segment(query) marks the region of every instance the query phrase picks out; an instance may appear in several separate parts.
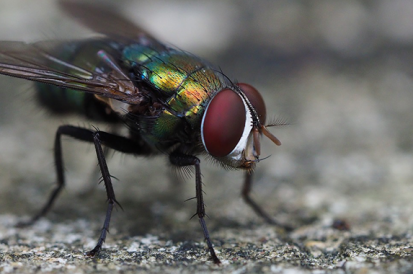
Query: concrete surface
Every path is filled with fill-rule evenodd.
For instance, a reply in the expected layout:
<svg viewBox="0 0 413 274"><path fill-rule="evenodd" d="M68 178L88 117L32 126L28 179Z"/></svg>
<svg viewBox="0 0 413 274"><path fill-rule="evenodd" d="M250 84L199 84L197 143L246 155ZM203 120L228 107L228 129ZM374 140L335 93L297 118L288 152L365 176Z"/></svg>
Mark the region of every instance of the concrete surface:
<svg viewBox="0 0 413 274"><path fill-rule="evenodd" d="M124 210L114 211L110 233L100 255L95 258L86 258L83 253L94 246L104 217L106 196L94 173L96 162L93 146L66 139L64 145L68 186L48 216L29 228L15 228L16 222L29 218L44 202L55 180L52 153L54 133L59 125L67 123L91 127L91 123L76 117L52 117L34 104L30 85L23 81L0 76L0 273L93 273L97 272L148 273L412 273L413 191L413 82L412 78L413 4L408 0L354 1L235 1L215 2L183 1L118 1L118 8L154 33L158 38L203 57L220 66L231 78L250 83L261 91L266 102L269 116L288 120L290 125L271 129L283 144L277 148L266 140L264 150L271 157L260 163L255 175L254 196L273 217L297 228L287 233L262 221L238 197L243 180L240 172L223 170L203 159L202 168L205 187L209 230L222 264L218 267L210 262L197 219L189 220L195 210L194 201L183 202L194 194L194 179L176 180L165 158L141 159L113 153L108 160L111 173L116 177L115 190ZM53 1L3 0L0 4L0 40L34 41L39 39L84 37L89 33L58 12ZM335 220L348 222L349 230L340 230L332 227Z"/></svg>

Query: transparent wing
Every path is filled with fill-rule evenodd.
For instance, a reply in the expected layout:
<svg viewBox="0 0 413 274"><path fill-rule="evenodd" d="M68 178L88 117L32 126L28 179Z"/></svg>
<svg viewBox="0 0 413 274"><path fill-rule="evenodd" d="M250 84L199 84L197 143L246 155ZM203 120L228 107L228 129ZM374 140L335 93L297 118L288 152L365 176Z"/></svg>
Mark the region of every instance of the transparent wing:
<svg viewBox="0 0 413 274"><path fill-rule="evenodd" d="M96 72L96 68L86 61L81 66L68 63L56 57L53 53L55 48L64 43L51 41L29 44L21 42L16 42L0 41L0 74L8 75L14 77L55 85L61 87L85 91L100 96L111 98L131 104L135 104L139 103L142 96L132 82L122 71L112 56L102 50L95 53L102 59L102 63L109 69L110 73Z"/></svg>
<svg viewBox="0 0 413 274"><path fill-rule="evenodd" d="M102 6L97 4L83 3L79 1L60 0L59 3L60 8L66 13L88 28L98 33L104 34L111 37L121 37L129 39L136 39L140 37L145 37L150 39L154 39L149 34L118 12L115 7Z"/></svg>

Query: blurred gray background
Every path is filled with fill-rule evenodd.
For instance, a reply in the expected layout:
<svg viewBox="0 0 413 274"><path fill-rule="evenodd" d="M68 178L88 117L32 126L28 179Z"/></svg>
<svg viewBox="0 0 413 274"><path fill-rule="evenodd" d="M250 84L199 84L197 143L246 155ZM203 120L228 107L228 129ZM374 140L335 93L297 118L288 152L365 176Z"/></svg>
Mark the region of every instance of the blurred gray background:
<svg viewBox="0 0 413 274"><path fill-rule="evenodd" d="M264 152L271 157L257 165L253 195L274 218L298 228L291 233L284 233L265 223L244 204L239 195L243 178L242 172L224 170L204 160L201 165L205 187L209 230L224 264L219 268L203 262L208 259L197 220L188 220L195 211L195 202L183 202L194 195L194 179L178 180L164 158L137 158L110 152L108 162L111 173L119 179L114 183L117 196L124 209L115 211L104 254L98 260L103 271L112 266L122 270L163 271L172 273L189 271L258 272L343 272L372 271L379 273L409 271L411 264L413 217L413 107L413 0L345 1L286 1L126 1L107 1L160 40L191 52L219 66L231 78L254 85L265 98L269 117L287 120L290 125L272 128L272 132L281 140L283 146L277 147L264 138ZM68 139L64 140L67 186L50 215L32 228L15 230L12 224L35 213L45 201L55 179L52 151L55 131L59 125L68 123L88 127L95 125L104 131L105 125L93 124L78 117L54 117L36 105L30 83L0 75L0 271L19 271L36 268L42 271L69 271L87 272L90 262L80 254L93 246L104 216L106 195L102 185L89 193L99 180L94 172L97 163L93 146ZM91 33L60 12L53 0L0 0L0 40L37 41L47 39L71 39L89 37ZM334 219L346 220L351 226L350 233L331 229ZM183 261L173 256L187 252L187 245L192 255ZM191 266L190 270L180 270L180 264ZM47 268L46 262L52 262L55 267ZM132 256L122 261L117 256ZM156 247L143 247L149 242ZM34 263L39 258L44 264Z"/></svg>

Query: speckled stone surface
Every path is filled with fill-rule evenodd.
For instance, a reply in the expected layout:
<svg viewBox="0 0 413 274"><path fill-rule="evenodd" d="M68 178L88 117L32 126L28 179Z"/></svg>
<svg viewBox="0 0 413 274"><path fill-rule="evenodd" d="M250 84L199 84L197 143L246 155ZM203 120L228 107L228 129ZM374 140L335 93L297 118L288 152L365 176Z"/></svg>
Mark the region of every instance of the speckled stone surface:
<svg viewBox="0 0 413 274"><path fill-rule="evenodd" d="M198 221L190 218L196 210L194 200L183 202L194 195L194 178L177 179L166 158L137 158L114 153L109 153L108 164L111 172L116 178L114 185L117 197L123 208L114 211L110 232L102 252L94 258L85 257L84 252L94 247L104 218L106 196L102 185L97 186L96 161L93 146L64 138L67 186L48 216L31 227L15 228L19 221L26 220L42 206L55 180L52 152L55 129L62 124L73 124L91 128L93 124L78 117L54 117L34 104L32 87L24 81L0 76L0 272L5 273L166 273L411 273L413 269L413 198L413 71L411 66L413 59L413 2L405 0L357 1L235 1L215 2L183 1L118 1L117 7L160 39L196 54L220 66L231 78L250 83L261 91L266 101L268 116L288 120L289 125L271 129L283 144L278 148L265 140L263 151L271 157L259 163L255 176L253 196L273 218L296 227L291 233L265 223L240 199L243 173L225 170L201 158L209 230L222 265L217 267L210 261ZM46 0L2 0L0 4L0 40L35 41L41 39L87 37L90 33L59 13L54 2ZM101 124L94 124L103 130L109 129Z"/></svg>

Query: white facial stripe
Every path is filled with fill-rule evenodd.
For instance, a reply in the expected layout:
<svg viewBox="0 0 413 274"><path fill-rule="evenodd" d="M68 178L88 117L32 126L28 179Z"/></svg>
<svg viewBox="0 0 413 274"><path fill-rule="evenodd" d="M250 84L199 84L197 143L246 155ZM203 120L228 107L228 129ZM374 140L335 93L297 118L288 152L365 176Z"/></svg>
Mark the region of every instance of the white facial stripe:
<svg viewBox="0 0 413 274"><path fill-rule="evenodd" d="M249 109L247 104L242 96L240 96L242 99L244 106L246 118L244 130L242 135L238 143L231 153L230 153L226 156L225 157L235 161L239 161L242 160L243 152L247 147L250 134L251 134L253 127L253 122L252 115Z"/></svg>
<svg viewBox="0 0 413 274"><path fill-rule="evenodd" d="M203 116L201 124L201 137L203 145L203 146L208 153L209 153L209 152L206 146L204 138L204 123L206 115L207 112L210 104L209 103L205 110Z"/></svg>

